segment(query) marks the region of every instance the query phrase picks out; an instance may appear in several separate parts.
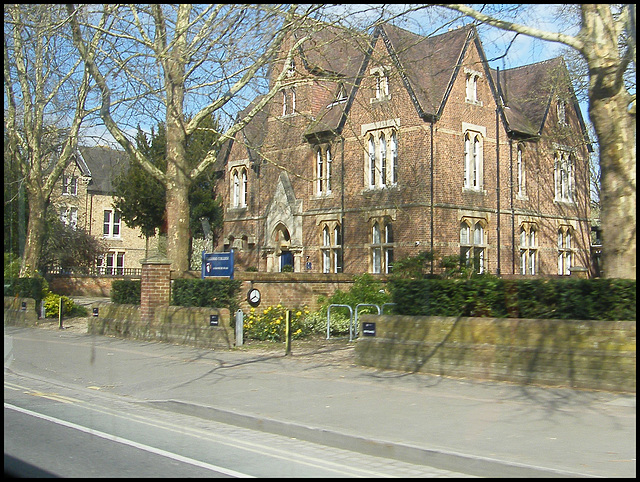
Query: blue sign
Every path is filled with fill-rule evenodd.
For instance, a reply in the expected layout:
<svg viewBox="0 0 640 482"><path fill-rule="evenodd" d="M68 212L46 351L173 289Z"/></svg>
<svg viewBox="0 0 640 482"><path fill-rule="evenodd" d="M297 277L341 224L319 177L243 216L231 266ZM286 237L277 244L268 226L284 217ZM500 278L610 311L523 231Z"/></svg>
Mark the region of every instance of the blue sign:
<svg viewBox="0 0 640 482"><path fill-rule="evenodd" d="M234 255L232 250L231 252L213 253L202 253L202 278L213 277L228 277L233 280L234 264Z"/></svg>

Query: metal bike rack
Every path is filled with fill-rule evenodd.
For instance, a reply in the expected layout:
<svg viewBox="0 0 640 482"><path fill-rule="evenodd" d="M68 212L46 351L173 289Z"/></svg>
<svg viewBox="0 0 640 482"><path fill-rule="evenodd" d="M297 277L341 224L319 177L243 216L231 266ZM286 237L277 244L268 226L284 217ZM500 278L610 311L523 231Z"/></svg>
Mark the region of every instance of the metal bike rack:
<svg viewBox="0 0 640 482"><path fill-rule="evenodd" d="M357 337L358 333L359 326L358 323L358 308L361 307L373 307L377 308L378 314L378 315L382 315L382 310L380 306L375 304L370 304L362 303L355 306L355 330L353 330L356 337ZM352 341L352 327L350 323L350 337L349 341Z"/></svg>
<svg viewBox="0 0 640 482"><path fill-rule="evenodd" d="M327 310L327 339L330 339L330 316L331 308L334 307L344 307L349 309L350 313L350 342L351 340L351 327L353 319L353 310L350 305L340 304L330 304Z"/></svg>

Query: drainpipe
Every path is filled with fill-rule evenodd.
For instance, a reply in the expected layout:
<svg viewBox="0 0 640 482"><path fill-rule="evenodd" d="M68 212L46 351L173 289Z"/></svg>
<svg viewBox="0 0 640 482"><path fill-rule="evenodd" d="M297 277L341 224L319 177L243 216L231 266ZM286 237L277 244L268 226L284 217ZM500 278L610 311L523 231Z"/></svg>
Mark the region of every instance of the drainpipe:
<svg viewBox="0 0 640 482"><path fill-rule="evenodd" d="M341 212L340 216L341 234L341 239L342 247L340 251L341 263L341 269L344 274L345 268L344 264L345 242L345 231L346 233L345 224L345 188L344 190L345 182L344 177L345 173L344 154L344 137L340 134L341 150Z"/></svg>
<svg viewBox="0 0 640 482"><path fill-rule="evenodd" d="M495 117L496 121L496 164L497 168L496 181L496 196L497 224L496 228L497 232L497 269L496 274L500 277L501 271L501 232L500 217L501 219L500 204L500 151L499 134L500 136L499 127L499 110L500 106L499 103L496 107L496 113Z"/></svg>
<svg viewBox="0 0 640 482"><path fill-rule="evenodd" d="M430 200L430 249L432 254L434 253L434 179L434 119L431 117L430 126ZM430 274L434 274L434 260L432 256L430 270Z"/></svg>

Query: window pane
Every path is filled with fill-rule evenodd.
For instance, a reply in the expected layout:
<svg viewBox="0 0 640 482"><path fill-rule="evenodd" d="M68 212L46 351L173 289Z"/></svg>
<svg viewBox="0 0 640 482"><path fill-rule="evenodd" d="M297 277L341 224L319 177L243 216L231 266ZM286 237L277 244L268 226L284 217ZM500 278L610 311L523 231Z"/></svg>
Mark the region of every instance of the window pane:
<svg viewBox="0 0 640 482"><path fill-rule="evenodd" d="M380 233L380 229L378 223L375 223L373 227L372 240L373 244L379 244L381 241Z"/></svg>
<svg viewBox="0 0 640 482"><path fill-rule="evenodd" d="M462 223L461 225L460 234L460 244L465 245L469 244L469 234L470 228L466 223Z"/></svg>
<svg viewBox="0 0 640 482"><path fill-rule="evenodd" d="M107 210L104 211L103 230L103 235L108 236L110 235L111 231L110 227L111 223L111 211Z"/></svg>
<svg viewBox="0 0 640 482"><path fill-rule="evenodd" d="M381 248L374 248L372 251L372 255L373 273L377 274L381 273Z"/></svg>

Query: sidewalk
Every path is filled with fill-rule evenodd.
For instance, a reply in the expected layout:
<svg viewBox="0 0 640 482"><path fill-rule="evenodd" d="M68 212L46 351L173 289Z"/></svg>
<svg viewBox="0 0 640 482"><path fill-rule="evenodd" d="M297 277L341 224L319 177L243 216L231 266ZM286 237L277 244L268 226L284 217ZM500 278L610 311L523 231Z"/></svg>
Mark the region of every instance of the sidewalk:
<svg viewBox="0 0 640 482"><path fill-rule="evenodd" d="M635 444L636 437L635 396L598 392L583 392L564 389L525 387L508 384L475 382L349 366L342 347L329 348L318 356L300 355L297 359L295 344L292 358L280 354L218 353L219 366L158 394L163 396L153 406L365 453L486 477L608 476L613 477L636 477ZM336 361L329 357L333 349Z"/></svg>
<svg viewBox="0 0 640 482"><path fill-rule="evenodd" d="M335 340L314 348L293 341L291 356L284 356L284 344L279 351L247 347L229 351L216 351L71 333L56 334L86 350L92 349L92 364L83 363L83 355L71 355L67 346L65 358L78 358L68 375L75 383L103 387L107 391L135 398L155 407L369 454L480 476L552 477L579 476L636 477L636 395L524 386L492 382L477 382L360 367L353 364L353 345ZM47 352L48 370L55 370L50 361L55 356ZM32 355L28 363L38 364Z"/></svg>

